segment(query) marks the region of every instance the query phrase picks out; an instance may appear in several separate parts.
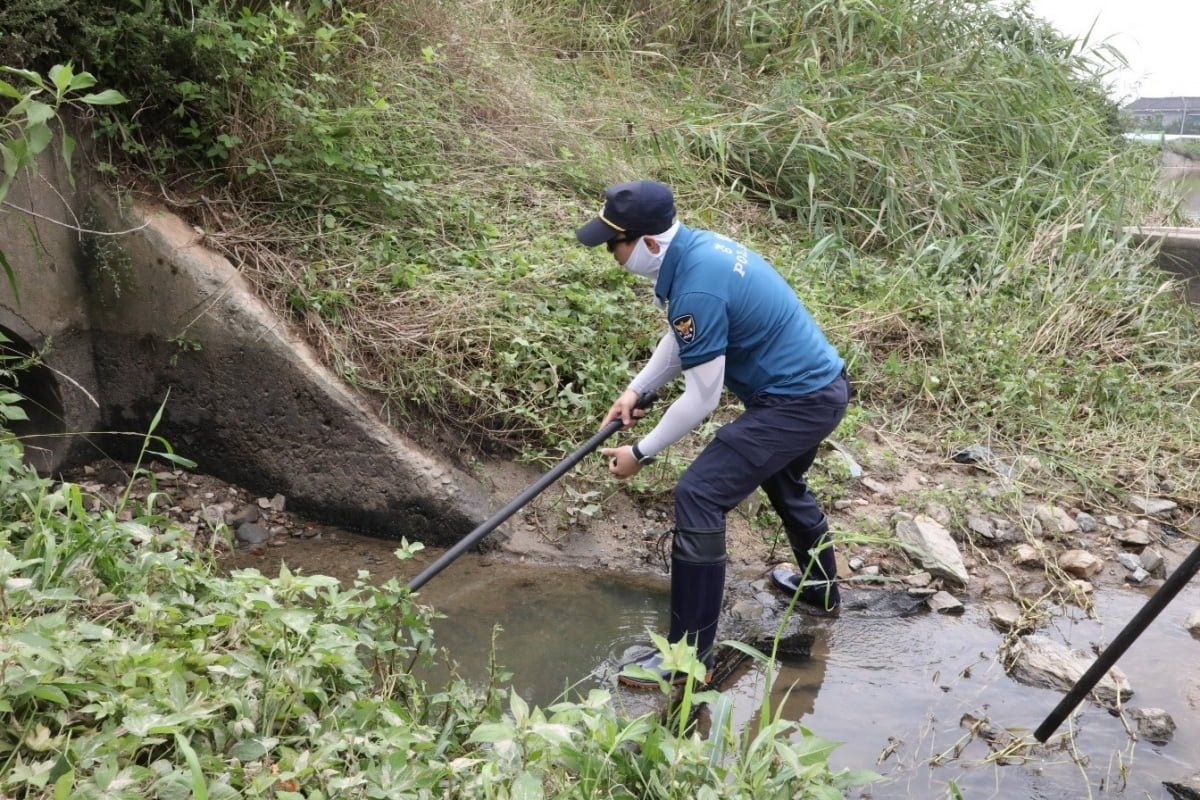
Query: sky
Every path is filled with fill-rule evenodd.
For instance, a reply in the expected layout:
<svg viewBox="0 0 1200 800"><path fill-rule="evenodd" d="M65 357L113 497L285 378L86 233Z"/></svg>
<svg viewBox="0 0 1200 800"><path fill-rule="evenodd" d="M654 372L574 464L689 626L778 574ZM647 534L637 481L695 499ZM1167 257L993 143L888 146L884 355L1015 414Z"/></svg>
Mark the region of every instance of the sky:
<svg viewBox="0 0 1200 800"><path fill-rule="evenodd" d="M1090 43L1109 42L1124 55L1130 66L1111 79L1112 94L1119 100L1129 102L1139 97L1200 96L1200 0L1031 0L1030 7L1034 14L1048 21L1065 34L1082 37L1095 24Z"/></svg>

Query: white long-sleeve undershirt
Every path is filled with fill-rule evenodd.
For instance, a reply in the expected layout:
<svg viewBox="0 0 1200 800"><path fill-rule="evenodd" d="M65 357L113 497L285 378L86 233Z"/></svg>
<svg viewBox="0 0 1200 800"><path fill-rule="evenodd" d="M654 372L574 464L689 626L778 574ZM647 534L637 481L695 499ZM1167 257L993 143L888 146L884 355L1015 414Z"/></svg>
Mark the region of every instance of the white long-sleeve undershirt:
<svg viewBox="0 0 1200 800"><path fill-rule="evenodd" d="M629 387L641 395L656 391L681 373L681 364L677 340L672 332L668 330L659 341L648 362L630 383Z"/></svg>
<svg viewBox="0 0 1200 800"><path fill-rule="evenodd" d="M682 372L685 380L685 391L670 406L652 431L638 443L638 449L644 457L656 455L696 428L719 404L724 382L726 357L722 354L704 363L685 370L681 368L678 345L672 332L668 332L659 343L647 364L629 386L640 394L660 388L668 381Z"/></svg>

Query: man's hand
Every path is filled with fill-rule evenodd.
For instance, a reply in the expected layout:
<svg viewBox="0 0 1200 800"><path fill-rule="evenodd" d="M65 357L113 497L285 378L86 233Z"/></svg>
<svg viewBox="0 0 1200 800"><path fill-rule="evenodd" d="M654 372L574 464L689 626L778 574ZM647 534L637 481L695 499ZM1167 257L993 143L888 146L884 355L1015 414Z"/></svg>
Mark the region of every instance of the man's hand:
<svg viewBox="0 0 1200 800"><path fill-rule="evenodd" d="M631 477L641 470L642 466L634 457L631 445L614 448L605 448L600 451L608 460L608 471L619 479L625 479Z"/></svg>
<svg viewBox="0 0 1200 800"><path fill-rule="evenodd" d="M628 429L645 413L644 409L634 409L641 396L633 389L627 389L612 406L605 416L600 427L601 430L613 420L618 419L622 421L622 429Z"/></svg>

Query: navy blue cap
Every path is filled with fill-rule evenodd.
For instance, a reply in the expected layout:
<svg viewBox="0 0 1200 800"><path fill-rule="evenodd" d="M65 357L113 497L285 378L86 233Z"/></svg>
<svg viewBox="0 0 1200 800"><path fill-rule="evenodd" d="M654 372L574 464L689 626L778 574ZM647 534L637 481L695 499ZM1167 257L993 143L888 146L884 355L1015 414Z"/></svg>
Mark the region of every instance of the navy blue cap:
<svg viewBox="0 0 1200 800"><path fill-rule="evenodd" d="M579 241L586 246L593 247L618 237L627 238L629 234L642 235L652 235L664 232L670 228L675 218L675 207L671 190L663 184L648 180L640 180L611 186L606 191L606 202L600 215L577 230L576 234Z"/></svg>

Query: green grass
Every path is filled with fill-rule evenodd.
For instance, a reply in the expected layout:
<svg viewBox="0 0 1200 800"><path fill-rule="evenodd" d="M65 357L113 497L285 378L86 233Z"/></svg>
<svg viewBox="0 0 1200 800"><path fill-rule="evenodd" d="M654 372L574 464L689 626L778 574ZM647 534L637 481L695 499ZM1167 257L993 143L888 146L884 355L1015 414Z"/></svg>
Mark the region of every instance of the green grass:
<svg viewBox="0 0 1200 800"><path fill-rule="evenodd" d="M27 798L275 798L279 800L388 797L750 798L835 797L873 777L861 771L831 772L826 761L833 745L774 715L754 729L733 728L727 698L692 693L673 720L652 712L634 719L620 716L606 690L565 697L548 709L535 708L505 688L496 668L490 685L426 685L413 670L440 657L431 636L432 609L415 604L397 580L375 583L365 572L345 587L330 577L240 570L225 575L187 531L137 504L97 511L79 486L40 479L22 464L19 444L0 436L0 605L0 795ZM690 703L716 703L712 736L700 737L690 729ZM671 654L682 669L703 670L693 652L677 646ZM407 559L413 549L404 543L395 555Z"/></svg>

